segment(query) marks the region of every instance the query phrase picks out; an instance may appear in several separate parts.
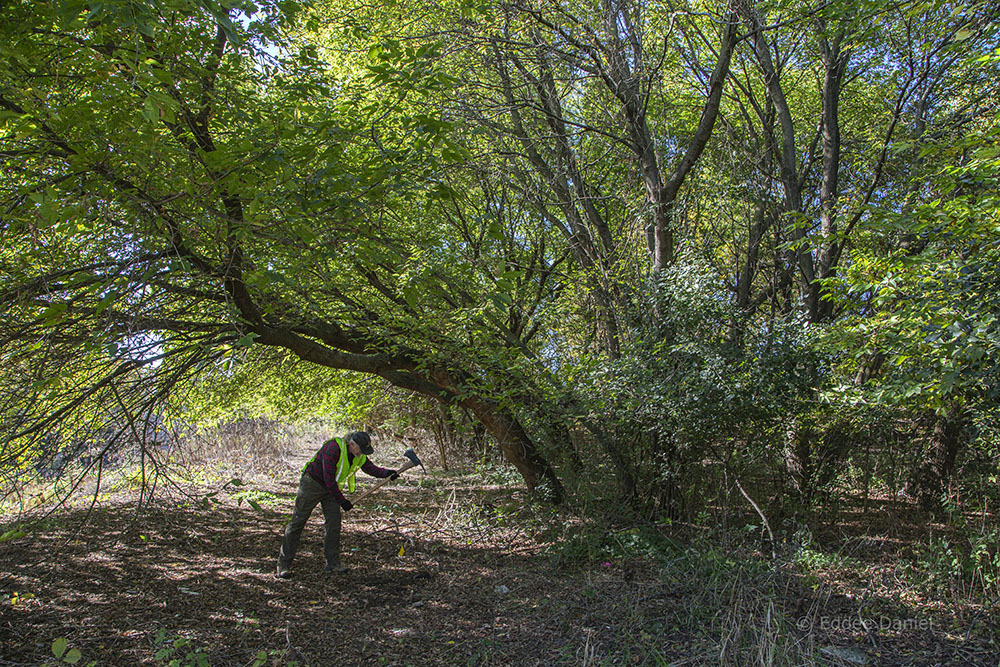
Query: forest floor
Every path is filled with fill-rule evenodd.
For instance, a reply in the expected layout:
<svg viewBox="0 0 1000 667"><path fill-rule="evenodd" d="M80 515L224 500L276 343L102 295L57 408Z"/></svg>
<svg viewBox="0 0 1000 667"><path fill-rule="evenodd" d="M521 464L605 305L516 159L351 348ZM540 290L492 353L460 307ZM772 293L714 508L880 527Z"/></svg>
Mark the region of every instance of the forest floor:
<svg viewBox="0 0 1000 667"><path fill-rule="evenodd" d="M318 508L306 528L291 580L276 579L274 572L281 532L293 504L299 461L291 461L286 474L239 484L209 476L163 492L137 512L138 492L122 490L62 511L35 525L26 536L0 541L0 665L57 664L53 650L84 665L662 665L741 664L997 665L1000 654L1000 609L931 585L900 557L898 517L885 516L886 526L867 521L835 554L810 550L808 558L779 558L779 566L761 554L674 526L628 527L590 524L570 511L526 502L522 492L482 484L469 472L408 473L345 514L342 549L348 574L323 574L321 513ZM7 516L0 532L13 529Z"/></svg>

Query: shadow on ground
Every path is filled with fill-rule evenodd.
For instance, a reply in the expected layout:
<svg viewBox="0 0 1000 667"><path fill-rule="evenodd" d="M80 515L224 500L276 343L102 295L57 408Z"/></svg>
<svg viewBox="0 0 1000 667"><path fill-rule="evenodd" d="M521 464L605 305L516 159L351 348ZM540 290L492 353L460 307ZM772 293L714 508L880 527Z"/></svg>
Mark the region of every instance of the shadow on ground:
<svg viewBox="0 0 1000 667"><path fill-rule="evenodd" d="M39 664L52 660L51 643L62 636L83 655L80 665L96 659L98 665L195 664L202 655L213 665L288 664L329 665L574 665L759 664L757 650L779 647L776 664L848 664L821 652L831 640L859 643L869 664L997 664L987 640L958 627L887 627L873 639L868 631L837 627L824 634L818 626L824 619L849 619L859 614L857 605L836 596L823 600L787 577L784 591L754 584L738 562L726 565L734 580L714 580L711 567L700 574L690 561L643 563L618 561L571 567L550 555L552 544L517 520L506 523L495 507L511 500L509 490L410 485L399 487L345 515L343 549L347 575L325 575L322 571L322 522L318 510L307 526L291 580L275 579L273 572L282 529L295 492L287 485L270 489L271 502L257 509L228 497L208 508L187 498L160 499L134 522L134 507L122 499L87 510L67 510L42 530L1 544L0 665ZM890 613L904 619L909 608L900 603Z"/></svg>

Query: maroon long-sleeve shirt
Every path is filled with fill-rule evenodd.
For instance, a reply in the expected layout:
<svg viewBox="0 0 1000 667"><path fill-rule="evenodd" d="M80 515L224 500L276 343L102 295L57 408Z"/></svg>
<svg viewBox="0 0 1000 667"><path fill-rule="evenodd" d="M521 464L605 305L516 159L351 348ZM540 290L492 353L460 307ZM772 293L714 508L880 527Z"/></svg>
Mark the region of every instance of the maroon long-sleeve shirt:
<svg viewBox="0 0 1000 667"><path fill-rule="evenodd" d="M337 468L340 457L340 446L336 438L326 441L305 468L305 472L326 487L338 503L342 503L345 498L337 482ZM379 467L373 464L370 459L366 459L360 470L373 477L382 478L388 477L392 474L393 470ZM349 461L354 459L348 452Z"/></svg>

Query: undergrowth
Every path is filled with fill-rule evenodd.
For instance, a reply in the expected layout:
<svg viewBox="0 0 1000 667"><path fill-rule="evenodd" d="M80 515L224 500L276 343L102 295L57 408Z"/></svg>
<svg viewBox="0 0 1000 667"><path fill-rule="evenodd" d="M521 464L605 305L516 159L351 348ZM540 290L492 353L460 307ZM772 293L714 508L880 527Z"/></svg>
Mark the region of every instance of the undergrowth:
<svg viewBox="0 0 1000 667"><path fill-rule="evenodd" d="M581 507L557 507L535 501L515 487L494 488L507 471L470 461L445 473L430 464L429 473L403 477L407 493L375 495L366 511L373 524L362 545L379 579L417 558L428 569L448 556L456 560L446 587L485 582L486 593L499 599L485 613L490 620L505 615L540 623L556 618L560 645L553 649L556 664L615 665L721 664L738 665L836 664L852 650L885 651L929 631L947 634L960 650L971 637L986 642L1000 640L993 617L998 608L998 530L986 524L954 524L923 541L910 541L904 549L881 548L877 529L860 525L862 536L843 540L819 539L805 526L781 538L775 559L761 544L759 525L731 523L725 530L711 517L694 526L644 520L607 501L604 511L593 497ZM293 458L317 448L323 434L301 432L267 435L251 442L234 433L213 436L172 463L184 466L185 497L175 506L206 522L195 533L226 529L238 534L267 520L277 532L291 501L274 482L294 483ZM202 665L211 663L216 646L189 626L171 625L169 617L150 638L141 660L166 665ZM0 546L68 533L58 513L29 525L5 515L0 530ZM476 655L476 664L510 663L511 649L493 630L491 634L469 638L463 655ZM282 646L250 645L244 651L252 664L291 664L301 658ZM150 478L133 468L120 470L105 494L126 494ZM5 602L20 613L40 603L25 588ZM254 441L278 458L271 463L247 454ZM226 538L213 535L211 543L227 559L233 558ZM75 636L86 661L94 655L94 642ZM252 627L261 627L269 610L240 604L261 618ZM197 599L187 583L179 589L184 603ZM166 526L156 537L157 548L172 540ZM548 594L549 579L563 582L559 595ZM427 637L450 637L445 626ZM391 650L380 658L400 665ZM66 491L51 482L51 493ZM388 555L377 550L385 540Z"/></svg>

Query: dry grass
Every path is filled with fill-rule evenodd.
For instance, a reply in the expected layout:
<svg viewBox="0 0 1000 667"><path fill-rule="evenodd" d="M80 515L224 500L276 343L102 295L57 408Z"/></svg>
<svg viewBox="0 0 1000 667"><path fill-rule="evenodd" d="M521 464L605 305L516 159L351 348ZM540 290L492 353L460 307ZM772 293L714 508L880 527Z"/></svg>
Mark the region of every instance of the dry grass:
<svg viewBox="0 0 1000 667"><path fill-rule="evenodd" d="M320 423L293 426L261 418L241 420L213 427L200 429L197 433L186 438L177 446L173 455L174 460L186 469L205 469L229 471L246 477L269 476L296 467L303 455L331 436L330 428Z"/></svg>

